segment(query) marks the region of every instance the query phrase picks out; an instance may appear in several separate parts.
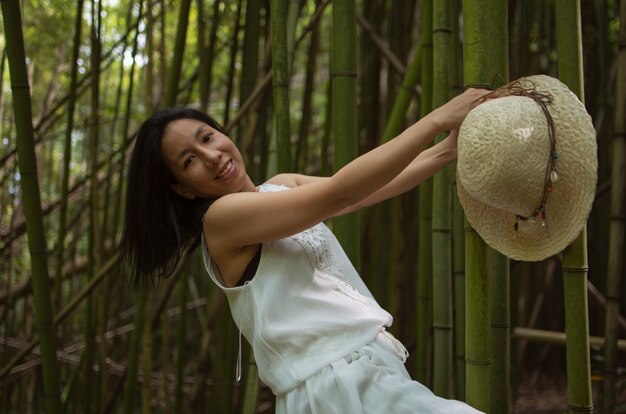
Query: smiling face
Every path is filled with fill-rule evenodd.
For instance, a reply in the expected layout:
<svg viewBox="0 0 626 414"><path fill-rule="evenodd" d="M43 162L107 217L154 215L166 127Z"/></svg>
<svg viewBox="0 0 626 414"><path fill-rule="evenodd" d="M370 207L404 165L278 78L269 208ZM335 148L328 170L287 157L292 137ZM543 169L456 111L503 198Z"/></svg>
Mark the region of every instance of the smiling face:
<svg viewBox="0 0 626 414"><path fill-rule="evenodd" d="M181 119L170 122L167 126L161 142L161 150L165 164L175 177L178 182L170 188L183 197L191 199L197 197L214 198L235 192L246 191L255 191L255 186L247 175L241 154L232 141L222 133L203 122L195 119Z"/></svg>

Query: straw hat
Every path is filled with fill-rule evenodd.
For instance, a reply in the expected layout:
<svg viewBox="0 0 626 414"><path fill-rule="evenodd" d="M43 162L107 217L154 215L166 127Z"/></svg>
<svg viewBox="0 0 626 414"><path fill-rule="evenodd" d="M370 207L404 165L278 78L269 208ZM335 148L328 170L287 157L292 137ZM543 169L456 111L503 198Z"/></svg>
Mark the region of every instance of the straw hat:
<svg viewBox="0 0 626 414"><path fill-rule="evenodd" d="M597 148L595 131L585 107L569 89L557 79L541 75L519 79L515 84L519 88L551 95L552 99L545 107L553 119L554 141L550 136L547 116L536 99L525 96L508 96L487 101L470 112L460 127L458 142L458 154L457 185L460 201L471 224L488 245L515 260L538 261L560 252L580 234L590 212L595 193L597 177Z"/></svg>

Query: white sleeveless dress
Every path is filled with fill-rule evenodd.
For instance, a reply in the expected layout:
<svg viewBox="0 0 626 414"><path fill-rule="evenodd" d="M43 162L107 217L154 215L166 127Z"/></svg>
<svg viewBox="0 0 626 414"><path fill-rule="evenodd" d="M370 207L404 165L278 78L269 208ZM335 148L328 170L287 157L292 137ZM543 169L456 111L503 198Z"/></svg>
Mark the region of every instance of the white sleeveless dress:
<svg viewBox="0 0 626 414"><path fill-rule="evenodd" d="M392 323L392 316L379 306L348 259L335 237L324 224L320 223L310 229L286 238L263 243L258 268L252 280L239 287L226 288L216 265L212 262L203 237L202 244L205 264L210 277L226 294L233 318L240 331L252 346L260 378L276 394L276 414L431 413L480 413L462 402L438 397L420 383L411 380L403 364L408 354L403 345L384 329ZM259 185L259 191L282 191L288 188L269 184Z"/></svg>

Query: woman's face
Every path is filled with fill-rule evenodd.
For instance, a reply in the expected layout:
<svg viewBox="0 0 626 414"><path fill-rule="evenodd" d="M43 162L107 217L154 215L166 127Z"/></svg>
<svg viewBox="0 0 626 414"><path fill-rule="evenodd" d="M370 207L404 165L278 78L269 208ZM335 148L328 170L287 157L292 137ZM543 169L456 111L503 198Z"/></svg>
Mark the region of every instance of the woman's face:
<svg viewBox="0 0 626 414"><path fill-rule="evenodd" d="M178 182L172 186L172 190L186 198L192 199L196 197L213 198L234 192L254 190L254 186L247 176L242 158L240 153L232 141L226 136L202 121L191 119L180 119L169 123L162 138L161 149L165 163Z"/></svg>

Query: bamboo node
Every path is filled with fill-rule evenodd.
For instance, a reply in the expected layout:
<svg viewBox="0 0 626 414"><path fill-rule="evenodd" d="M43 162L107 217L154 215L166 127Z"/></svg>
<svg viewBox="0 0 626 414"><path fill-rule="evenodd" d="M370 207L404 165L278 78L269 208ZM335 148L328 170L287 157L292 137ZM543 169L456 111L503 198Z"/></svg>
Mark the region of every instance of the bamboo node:
<svg viewBox="0 0 626 414"><path fill-rule="evenodd" d="M582 272L587 272L589 269L588 265L584 267L562 267L562 270L563 274L569 273L571 277L577 275Z"/></svg>
<svg viewBox="0 0 626 414"><path fill-rule="evenodd" d="M492 360L491 359L485 360L477 360L471 359L466 357L465 359L466 363L477 365L490 365L492 364Z"/></svg>
<svg viewBox="0 0 626 414"><path fill-rule="evenodd" d="M511 327L511 324L508 322L493 323L492 321L491 326L493 328L507 328L507 329Z"/></svg>
<svg viewBox="0 0 626 414"><path fill-rule="evenodd" d="M568 408L570 411L579 412L589 413L593 412L593 406L575 406L571 404L568 404Z"/></svg>
<svg viewBox="0 0 626 414"><path fill-rule="evenodd" d="M481 83L468 83L463 85L464 89L466 90L470 88L490 89L492 88L491 84Z"/></svg>
<svg viewBox="0 0 626 414"><path fill-rule="evenodd" d="M29 89L30 87L28 83L23 84L19 84L19 83L17 84L13 84L11 85L11 89Z"/></svg>

